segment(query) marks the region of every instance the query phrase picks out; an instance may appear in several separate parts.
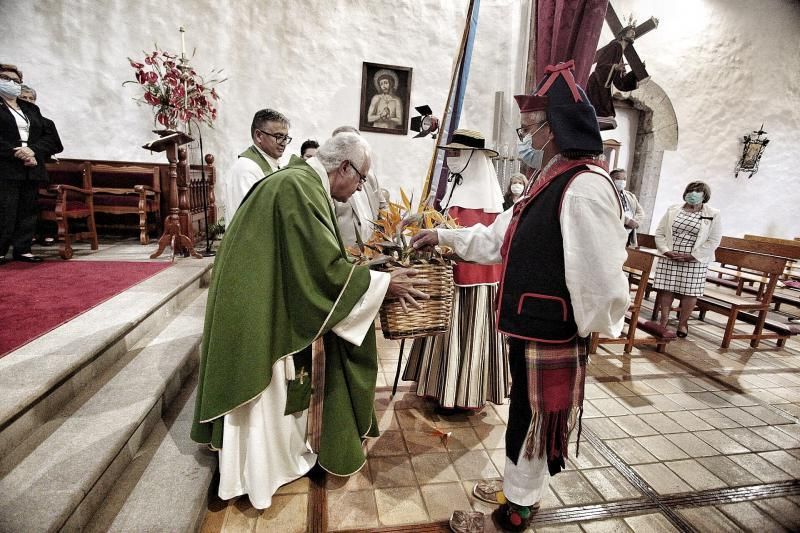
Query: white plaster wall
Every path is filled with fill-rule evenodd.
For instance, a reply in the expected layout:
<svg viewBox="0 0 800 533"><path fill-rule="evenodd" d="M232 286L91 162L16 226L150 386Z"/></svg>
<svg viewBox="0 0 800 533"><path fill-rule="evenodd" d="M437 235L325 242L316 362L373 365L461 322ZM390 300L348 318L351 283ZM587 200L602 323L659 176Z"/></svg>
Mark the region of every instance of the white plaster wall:
<svg viewBox="0 0 800 533"><path fill-rule="evenodd" d="M788 238L800 236L800 179L796 157L800 143L800 2L792 0L676 0L669 2L658 0L612 0L620 18L632 12L640 23L652 15L660 19L659 28L636 42L636 47L654 81L660 85L672 101L679 125L679 143L677 151L665 152L653 219L655 225L669 205L679 202L686 183L698 179L706 181L712 188L711 205L722 210L724 235L737 236L749 233ZM741 174L735 180L733 170L742 150L742 136L761 126L762 121L771 141L761 161L759 172L750 180ZM601 45L612 38L606 27L601 38Z"/></svg>
<svg viewBox="0 0 800 533"><path fill-rule="evenodd" d="M461 36L467 5L467 0L244 0L234 3L205 0L110 0L101 2L88 0L0 0L4 23L0 38L0 62L16 63L25 73L25 81L37 89L42 111L56 122L66 149L61 156L142 161L162 161L163 155L146 153L140 146L153 138L151 107L135 105L136 87L120 85L134 74L125 57L137 58L157 43L164 49L180 51L179 25L186 26L187 48L198 48L193 64L201 74L222 66L229 79L218 88L222 96L215 130L203 130L205 151L216 155L221 180L237 154L249 144L249 126L255 110L270 106L283 112L293 121L290 133L295 139L288 152L297 153L303 140L309 137L324 141L335 127L345 124L358 125L362 61L413 67L411 106L428 104L440 114L449 88L451 68ZM509 102L524 75L519 33L528 24L519 14L527 9L528 0L483 0L476 46L462 125L482 130L490 138L495 90L505 90ZM405 136L365 133L376 154L377 175L393 193L401 186L410 192L420 191L433 149L431 138L420 140Z"/></svg>
<svg viewBox="0 0 800 533"><path fill-rule="evenodd" d="M617 104L615 108L616 113L617 127L612 130L601 131L601 136L604 141L612 139L621 143L618 159L615 166L613 161L609 161L610 171L614 168L622 168L626 170L629 176L633 163L634 151L638 127L639 111L635 109Z"/></svg>

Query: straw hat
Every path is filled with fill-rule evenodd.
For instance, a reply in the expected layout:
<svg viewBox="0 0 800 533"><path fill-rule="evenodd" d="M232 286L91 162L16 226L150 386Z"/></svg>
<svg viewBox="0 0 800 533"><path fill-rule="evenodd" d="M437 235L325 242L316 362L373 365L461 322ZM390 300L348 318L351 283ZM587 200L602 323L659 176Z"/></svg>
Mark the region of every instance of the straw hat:
<svg viewBox="0 0 800 533"><path fill-rule="evenodd" d="M485 147L485 139L481 133L474 130L458 129L453 133L450 144L438 146L439 149L472 150L478 150L487 152L490 157L498 157L498 152L494 150Z"/></svg>

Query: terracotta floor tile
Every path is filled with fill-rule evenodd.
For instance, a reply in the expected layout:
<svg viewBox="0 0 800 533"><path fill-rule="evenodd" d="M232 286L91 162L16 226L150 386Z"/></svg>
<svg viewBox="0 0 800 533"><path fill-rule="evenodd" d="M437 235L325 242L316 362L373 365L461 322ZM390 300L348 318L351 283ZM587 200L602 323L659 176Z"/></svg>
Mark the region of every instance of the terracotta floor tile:
<svg viewBox="0 0 800 533"><path fill-rule="evenodd" d="M500 473L497 469L486 451L454 451L449 454L461 481L485 479L500 478Z"/></svg>
<svg viewBox="0 0 800 533"><path fill-rule="evenodd" d="M439 414L435 415L437 418L437 427L442 428L469 428L472 424L470 417L472 413L464 412L457 412L449 415ZM486 409L492 409L488 406L483 408Z"/></svg>
<svg viewBox="0 0 800 533"><path fill-rule="evenodd" d="M450 459L449 453L435 453L429 454L412 455L411 462L417 479L420 485L432 483L439 483L456 481L460 480Z"/></svg>
<svg viewBox="0 0 800 533"><path fill-rule="evenodd" d="M424 409L414 408L395 411L399 425L402 430L406 430L425 431L437 426L439 422L438 416L431 411Z"/></svg>
<svg viewBox="0 0 800 533"><path fill-rule="evenodd" d="M692 490L690 486L663 464L644 464L632 466L633 468L650 486L660 494L666 494L686 492Z"/></svg>
<svg viewBox="0 0 800 533"><path fill-rule="evenodd" d="M710 445L723 454L745 453L749 451L746 447L737 442L721 431L717 430L713 430L709 431L703 431L695 432L694 435Z"/></svg>
<svg viewBox="0 0 800 533"><path fill-rule="evenodd" d="M636 438L636 440L642 447L661 461L683 459L689 457L686 453L664 436L660 435L651 436Z"/></svg>
<svg viewBox="0 0 800 533"><path fill-rule="evenodd" d="M432 431L420 432L422 431L404 431L402 434L409 453L412 455L427 453L445 452L447 451L440 436L435 435Z"/></svg>
<svg viewBox="0 0 800 533"><path fill-rule="evenodd" d="M479 450L484 449L483 444L471 425L466 427L462 427L440 428L445 432L451 433L446 444L447 450Z"/></svg>
<svg viewBox="0 0 800 533"><path fill-rule="evenodd" d="M678 531L663 514L657 513L628 517L624 519L634 532L667 533L673 533Z"/></svg>
<svg viewBox="0 0 800 533"><path fill-rule="evenodd" d="M266 533L276 531L280 531L283 533L304 533L307 529L307 520L308 494L295 494L291 495L274 496L272 499L272 505L267 509L261 512L257 520L255 529L256 533Z"/></svg>
<svg viewBox="0 0 800 533"><path fill-rule="evenodd" d="M680 514L697 530L702 533L715 533L736 531L740 528L720 511L713 507L696 507L698 508L681 509L677 511Z"/></svg>
<svg viewBox="0 0 800 533"><path fill-rule="evenodd" d="M679 433L666 435L667 438L679 447L691 457L699 457L717 455L719 452L691 433Z"/></svg>
<svg viewBox="0 0 800 533"><path fill-rule="evenodd" d="M704 467L694 459L685 459L687 460L672 461L663 463L692 487L697 490L703 490L728 487L726 482L716 476Z"/></svg>
<svg viewBox="0 0 800 533"><path fill-rule="evenodd" d="M730 456L730 459L757 477L764 482L774 482L786 480L793 477L758 455L754 454L742 454Z"/></svg>
<svg viewBox="0 0 800 533"><path fill-rule="evenodd" d="M461 483L460 482L426 485L421 487L422 496L431 520L444 520L449 519L454 510L470 510L471 506L468 498Z"/></svg>
<svg viewBox="0 0 800 533"><path fill-rule="evenodd" d="M429 520L419 489L415 487L397 487L397 488L375 489L375 499L380 523L387 526L394 525L422 523ZM358 527L364 527L360 523Z"/></svg>
<svg viewBox="0 0 800 533"><path fill-rule="evenodd" d="M293 494L304 494L308 493L310 486L310 481L308 477L304 476L292 482L286 484L279 488L275 493L276 495Z"/></svg>
<svg viewBox="0 0 800 533"><path fill-rule="evenodd" d="M582 471L583 475L606 501L611 501L632 498L636 498L642 496L639 492L620 472L614 468L609 467L607 468L598 468Z"/></svg>
<svg viewBox="0 0 800 533"><path fill-rule="evenodd" d="M487 405L485 408L473 414L468 417L470 424L476 427L484 425L504 425L505 423L498 415L495 409L491 405Z"/></svg>
<svg viewBox="0 0 800 533"><path fill-rule="evenodd" d="M630 465L635 464L657 462L657 458L651 454L637 442L632 438L607 440L606 443L624 462Z"/></svg>
<svg viewBox="0 0 800 533"><path fill-rule="evenodd" d="M368 454L370 456L403 455L407 454L403 437L403 433L399 431L386 431L376 438L367 440Z"/></svg>
<svg viewBox="0 0 800 533"><path fill-rule="evenodd" d="M414 474L410 459L407 455L399 456L371 457L368 461L374 488L380 488L410 486L417 486L417 480Z"/></svg>
<svg viewBox="0 0 800 533"><path fill-rule="evenodd" d="M505 448L505 441L506 425L483 425L481 426L474 426L475 432L483 445L487 449Z"/></svg>
<svg viewBox="0 0 800 533"><path fill-rule="evenodd" d="M254 530L260 513L260 511L252 507L247 497L240 497L235 502L228 506L228 511L226 514L222 531L228 533L238 533L244 531L250 532Z"/></svg>
<svg viewBox="0 0 800 533"><path fill-rule="evenodd" d="M381 432L392 430L394 431L401 430L396 418L394 409L388 409L386 410L377 410L375 411L378 422L378 427Z"/></svg>
<svg viewBox="0 0 800 533"><path fill-rule="evenodd" d="M372 478L370 472L369 464L368 463L355 474L351 476L342 476L326 475L326 490L331 491L337 490L354 491L364 490L373 488L372 483Z"/></svg>
<svg viewBox="0 0 800 533"><path fill-rule="evenodd" d="M328 521L329 529L334 531L336 530L366 527L374 527L379 526L375 495L373 489L353 492L338 491L327 494Z"/></svg>

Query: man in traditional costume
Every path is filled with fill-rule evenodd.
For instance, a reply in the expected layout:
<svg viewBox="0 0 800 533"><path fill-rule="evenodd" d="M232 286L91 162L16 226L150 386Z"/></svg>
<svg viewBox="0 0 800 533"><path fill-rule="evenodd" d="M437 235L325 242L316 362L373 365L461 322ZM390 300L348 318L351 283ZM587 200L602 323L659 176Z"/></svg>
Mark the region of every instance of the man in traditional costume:
<svg viewBox="0 0 800 533"><path fill-rule="evenodd" d="M454 409L481 409L488 400L496 404L504 403L509 391L509 374L505 341L496 326L495 304L501 272L501 264L483 265L456 261L454 268L455 291L450 329L444 334L416 339L413 344L403 379L417 382L416 391L418 395L435 399L439 404L438 412L447 414ZM485 147L485 139L480 132L459 128L454 132L450 143L438 148L447 150L447 165L450 172L448 187L443 200L448 213L462 228L479 224L489 226L503 210L503 197L491 158L498 156L497 152Z"/></svg>
<svg viewBox="0 0 800 533"><path fill-rule="evenodd" d="M548 486L550 477L565 467L569 436L582 413L588 338L593 331L614 338L620 333L629 302L628 285L622 269L626 256L623 214L618 196L600 156L603 147L594 110L572 76L573 61L547 67L545 78L533 95L515 96L520 109L524 137L534 151L543 150L544 165L522 200L496 218L495 224L454 230L424 230L412 240L417 249L440 243L452 247L462 259L488 264L503 261L498 310L498 329L509 336L509 356L512 378L511 402L506 437L506 459L503 486L506 502L493 512L493 519L503 530L522 531L527 528Z"/></svg>
<svg viewBox="0 0 800 533"><path fill-rule="evenodd" d="M230 221L244 198L253 185L276 170L280 168L279 161L291 139L288 135L290 124L289 120L282 114L272 109L262 109L255 113L251 126L252 145L238 156L237 160L231 168L225 181L226 216Z"/></svg>
<svg viewBox="0 0 800 533"><path fill-rule="evenodd" d="M378 434L373 408L377 369L377 354L373 324L378 308L387 293L415 306L414 297L427 297L414 288L413 270L403 269L390 275L348 262L334 217L332 198L343 202L359 188L370 166L369 145L358 135L347 133L334 137L321 146L316 157L305 161L295 155L287 166L259 182L246 197L223 240L215 262L206 313L192 439L219 450L220 479L219 496L225 500L247 493L254 508L269 508L273 493L282 485L307 473L316 462L330 473L343 476L354 474L366 463L361 438ZM308 409L312 392L324 394L320 449L312 452L307 433ZM312 342L321 337L324 342L324 390L312 391Z"/></svg>

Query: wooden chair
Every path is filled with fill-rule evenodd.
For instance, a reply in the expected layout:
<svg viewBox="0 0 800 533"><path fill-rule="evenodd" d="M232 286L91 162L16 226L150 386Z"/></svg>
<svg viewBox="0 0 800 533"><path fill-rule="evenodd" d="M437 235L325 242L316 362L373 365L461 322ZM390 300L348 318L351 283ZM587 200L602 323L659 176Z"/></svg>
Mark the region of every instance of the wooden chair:
<svg viewBox="0 0 800 533"><path fill-rule="evenodd" d="M142 245L149 244L149 230L156 231L161 218L160 199L161 194L160 181L160 171L158 166L138 163L112 162L92 162L92 178L95 212L115 215L138 215L139 238Z"/></svg>
<svg viewBox="0 0 800 533"><path fill-rule="evenodd" d="M664 353L667 343L675 339L675 334L670 331L661 329L660 325L640 319L640 315L655 257L653 253L627 248L628 257L623 267L628 275L633 297L628 313L625 319L628 324L627 331L624 337L618 338L608 338L602 337L597 333L592 333L590 344L590 353L595 353L599 344L625 344L624 353L630 353L634 345L656 345L658 353ZM636 337L637 330L641 330L648 334L646 337Z"/></svg>
<svg viewBox="0 0 800 533"><path fill-rule="evenodd" d="M764 278L765 285L760 294L739 295L712 288L706 288L704 296L698 298L697 306L700 310L700 318L704 319L707 311L713 311L728 316L721 347L728 348L732 339L751 339L750 347L757 347L761 339L771 338L778 339L782 337L780 333L763 333L768 312L776 285L785 268L786 259L757 253L720 247L715 251L715 260L719 263L751 271ZM753 334L734 334L734 326L741 312L748 312L756 315Z"/></svg>
<svg viewBox="0 0 800 533"><path fill-rule="evenodd" d="M76 163L61 162L48 165L48 170L50 185L45 189L40 189L38 203L40 211L39 219L55 222L57 227L58 239L63 242L58 254L64 259L70 259L73 255L72 243L76 240L88 240L91 244L91 250L98 250L98 241L94 217L93 198L91 187L91 170L88 162ZM73 233L70 229L70 220L85 219L87 231Z"/></svg>

